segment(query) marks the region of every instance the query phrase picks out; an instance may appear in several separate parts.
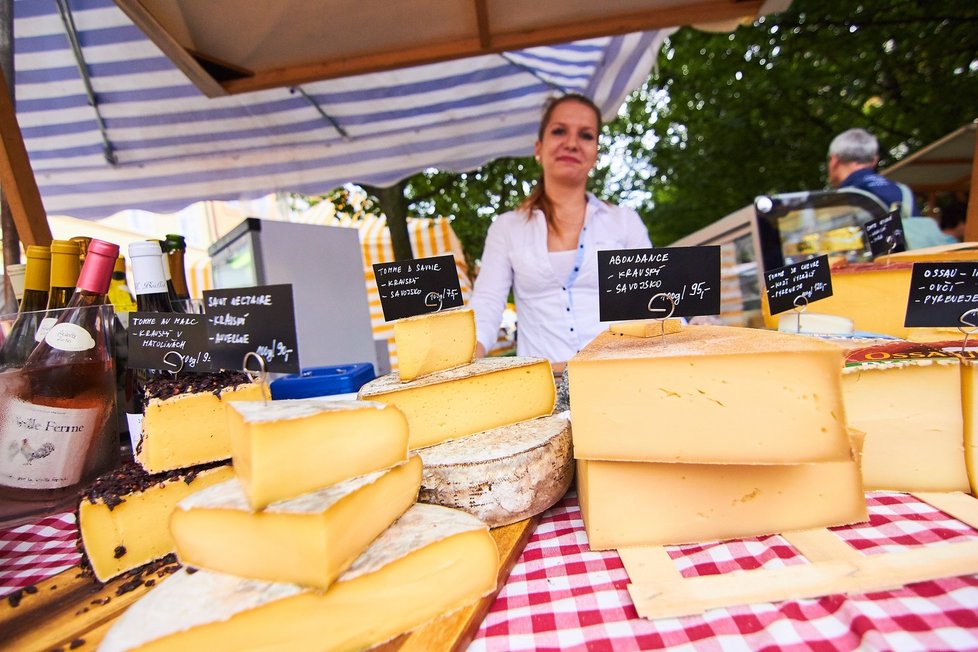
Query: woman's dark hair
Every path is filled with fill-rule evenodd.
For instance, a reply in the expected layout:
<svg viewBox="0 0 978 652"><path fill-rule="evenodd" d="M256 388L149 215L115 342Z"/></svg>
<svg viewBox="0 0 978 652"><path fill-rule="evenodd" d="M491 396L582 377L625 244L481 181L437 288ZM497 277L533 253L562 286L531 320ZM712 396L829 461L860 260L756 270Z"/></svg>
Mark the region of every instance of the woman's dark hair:
<svg viewBox="0 0 978 652"><path fill-rule="evenodd" d="M583 95L575 93L569 93L562 96L551 98L545 103L541 120L538 130L538 140L542 141L546 129L557 106L567 102L576 102L585 106L592 110L595 115L596 126L599 130L601 126L601 112L599 107L589 98ZM533 190L519 206L518 210L525 211L528 220L532 214L533 210L537 209L543 212L547 223L550 228L555 228L553 205L545 193L544 178L542 172Z"/></svg>

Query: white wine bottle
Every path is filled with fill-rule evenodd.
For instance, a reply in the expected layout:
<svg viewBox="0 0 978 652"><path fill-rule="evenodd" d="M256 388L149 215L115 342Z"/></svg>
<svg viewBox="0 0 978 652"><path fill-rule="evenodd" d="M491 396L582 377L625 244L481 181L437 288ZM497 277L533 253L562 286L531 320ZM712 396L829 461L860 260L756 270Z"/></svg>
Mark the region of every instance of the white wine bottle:
<svg viewBox="0 0 978 652"><path fill-rule="evenodd" d="M27 247L27 260L24 279L24 291L17 317L4 341L1 355L3 368L21 367L36 345L35 334L45 314L50 280L50 251L48 246L31 245Z"/></svg>
<svg viewBox="0 0 978 652"><path fill-rule="evenodd" d="M21 500L50 500L57 497L75 495L82 485L116 465L118 461L115 373L112 340L113 313L110 306L103 306L119 247L115 244L93 239L71 300L17 373L23 377L12 385L16 388L4 397L0 422L0 484L3 495Z"/></svg>

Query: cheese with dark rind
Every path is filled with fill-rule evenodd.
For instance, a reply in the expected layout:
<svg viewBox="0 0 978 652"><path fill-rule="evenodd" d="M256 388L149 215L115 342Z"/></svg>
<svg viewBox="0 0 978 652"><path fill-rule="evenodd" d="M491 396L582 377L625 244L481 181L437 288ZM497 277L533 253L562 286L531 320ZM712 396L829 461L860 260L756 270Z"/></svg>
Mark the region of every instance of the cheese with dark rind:
<svg viewBox="0 0 978 652"><path fill-rule="evenodd" d="M439 506L416 504L381 535L325 593L286 583L270 583L201 570L192 574L183 570L166 579L129 608L113 625L98 648L104 652L138 649L150 651L233 650L245 649L284 650L316 649L321 651L363 649L376 645L468 604L496 590L499 551L486 525L471 515Z"/></svg>
<svg viewBox="0 0 978 652"><path fill-rule="evenodd" d="M472 364L428 375L404 384L396 373L383 376L363 386L359 394L360 399L380 402L398 407L407 419L410 433L409 449L416 449L467 436L497 427L551 414L556 400L556 392L552 369L549 362L542 359L523 357L488 357L475 360Z"/></svg>
<svg viewBox="0 0 978 652"><path fill-rule="evenodd" d="M544 511L562 498L573 479L574 470L570 421L560 416L550 416L513 424L418 450L425 465L419 501L460 509L476 516L492 527L502 526L531 517Z"/></svg>

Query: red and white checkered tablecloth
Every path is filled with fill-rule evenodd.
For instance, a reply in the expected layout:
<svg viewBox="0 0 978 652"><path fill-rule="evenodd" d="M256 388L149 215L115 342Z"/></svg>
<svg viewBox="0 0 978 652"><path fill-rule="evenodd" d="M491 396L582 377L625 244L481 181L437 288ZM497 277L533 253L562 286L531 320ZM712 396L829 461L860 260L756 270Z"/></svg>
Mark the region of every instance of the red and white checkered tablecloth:
<svg viewBox="0 0 978 652"><path fill-rule="evenodd" d="M545 514L471 644L469 651L565 650L618 651L668 648L676 650L978 650L978 576L963 576L913 584L902 589L850 596L834 595L821 598L711 610L702 615L650 621L638 618L626 588L629 580L617 552L590 552L574 492ZM845 540L868 555L916 546L978 540L978 532L909 495L874 492L867 495L871 518L869 524L835 529ZM0 597L76 565L79 559L74 543L76 528L73 514L62 514L0 533ZM670 554L685 578L741 569L771 568L804 561L781 537L773 536L731 542L669 548Z"/></svg>

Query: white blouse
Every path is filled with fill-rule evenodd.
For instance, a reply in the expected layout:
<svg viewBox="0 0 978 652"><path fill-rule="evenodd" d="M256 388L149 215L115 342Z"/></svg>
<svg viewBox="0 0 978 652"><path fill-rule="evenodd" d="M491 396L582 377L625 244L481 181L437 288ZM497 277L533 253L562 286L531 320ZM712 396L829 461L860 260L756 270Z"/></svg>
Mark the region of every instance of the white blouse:
<svg viewBox="0 0 978 652"><path fill-rule="evenodd" d="M525 213L512 211L496 217L488 232L478 275L470 304L475 312L478 342L488 351L495 342L502 314L510 289L514 290L517 318L517 355L541 357L554 362L565 362L606 327L599 321L597 265L596 251L652 247L647 230L635 210L607 204L589 194L584 223L572 266L567 273L555 271L547 247L547 227L543 212L535 211L528 219Z"/></svg>

